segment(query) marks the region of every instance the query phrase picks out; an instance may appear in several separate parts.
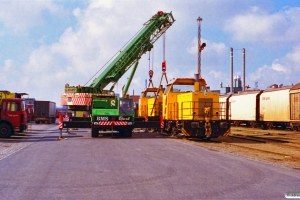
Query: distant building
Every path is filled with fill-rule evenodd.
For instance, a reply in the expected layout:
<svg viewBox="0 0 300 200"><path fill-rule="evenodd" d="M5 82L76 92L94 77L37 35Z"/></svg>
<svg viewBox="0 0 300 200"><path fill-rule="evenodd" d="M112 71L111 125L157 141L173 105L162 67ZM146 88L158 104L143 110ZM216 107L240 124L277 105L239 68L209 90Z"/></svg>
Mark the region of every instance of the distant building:
<svg viewBox="0 0 300 200"><path fill-rule="evenodd" d="M233 93L238 93L239 91L243 91L242 82L241 78L239 76L235 76L234 78ZM221 81L220 86L220 94L224 94L231 93L231 88L230 86L224 87L223 88L223 84Z"/></svg>
<svg viewBox="0 0 300 200"><path fill-rule="evenodd" d="M129 97L132 97L134 102L134 103L138 103L140 98L140 95L132 95Z"/></svg>

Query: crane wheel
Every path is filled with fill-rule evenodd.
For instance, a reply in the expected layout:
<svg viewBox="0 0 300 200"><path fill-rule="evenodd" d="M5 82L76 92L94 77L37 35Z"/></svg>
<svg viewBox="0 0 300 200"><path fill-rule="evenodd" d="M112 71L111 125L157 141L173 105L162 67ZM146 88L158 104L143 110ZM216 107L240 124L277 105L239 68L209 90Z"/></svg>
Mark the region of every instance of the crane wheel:
<svg viewBox="0 0 300 200"><path fill-rule="evenodd" d="M91 135L93 138L97 138L99 136L99 132L98 129L92 129L92 131Z"/></svg>

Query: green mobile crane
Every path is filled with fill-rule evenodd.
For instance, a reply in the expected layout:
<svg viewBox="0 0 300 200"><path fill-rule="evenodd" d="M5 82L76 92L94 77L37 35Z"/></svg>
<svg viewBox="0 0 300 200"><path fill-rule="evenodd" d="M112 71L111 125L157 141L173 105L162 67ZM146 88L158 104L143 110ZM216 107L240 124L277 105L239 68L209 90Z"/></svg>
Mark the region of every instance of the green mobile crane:
<svg viewBox="0 0 300 200"><path fill-rule="evenodd" d="M64 128L85 127L91 127L92 131L91 132L92 137L98 137L100 132L108 132L117 131L122 136L127 137L131 137L134 126L134 104L133 99L126 96L129 87L142 55L151 50L155 42L175 21L171 12L170 13L166 13L159 11L146 22L143 28L120 53L99 76L98 78L94 79L90 86L70 86L66 84L65 89L65 93L84 94L91 94L91 122L85 122L83 126L79 126L80 122L64 122ZM133 67L127 82L123 90L123 96L117 97L114 92L114 87L118 81L133 65ZM112 84L109 90L105 89L109 84ZM76 109L75 105L72 109Z"/></svg>

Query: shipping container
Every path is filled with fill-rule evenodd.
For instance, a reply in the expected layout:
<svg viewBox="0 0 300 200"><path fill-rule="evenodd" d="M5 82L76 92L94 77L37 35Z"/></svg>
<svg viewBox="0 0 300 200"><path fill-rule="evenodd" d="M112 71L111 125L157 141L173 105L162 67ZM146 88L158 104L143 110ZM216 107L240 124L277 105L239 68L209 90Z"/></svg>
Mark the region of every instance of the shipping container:
<svg viewBox="0 0 300 200"><path fill-rule="evenodd" d="M232 122L235 126L239 126L241 124L245 124L245 125L254 127L256 126L259 119L259 97L263 91L245 91L237 94L232 94L229 99L229 102L231 106L231 118Z"/></svg>
<svg viewBox="0 0 300 200"><path fill-rule="evenodd" d="M295 130L300 130L300 83L298 83L290 89L290 121L291 119L290 126Z"/></svg>
<svg viewBox="0 0 300 200"><path fill-rule="evenodd" d="M289 122L290 120L290 94L289 94L291 87L281 87L283 88L270 89L266 89L260 96L260 120L266 122Z"/></svg>
<svg viewBox="0 0 300 200"><path fill-rule="evenodd" d="M231 95L232 94L224 94L219 96L220 110L220 115L221 119L228 120L232 119L231 118L231 109L229 101L229 99Z"/></svg>
<svg viewBox="0 0 300 200"><path fill-rule="evenodd" d="M55 123L56 119L56 104L55 102L47 101L37 101L36 99L34 106L34 120L37 124L42 123Z"/></svg>

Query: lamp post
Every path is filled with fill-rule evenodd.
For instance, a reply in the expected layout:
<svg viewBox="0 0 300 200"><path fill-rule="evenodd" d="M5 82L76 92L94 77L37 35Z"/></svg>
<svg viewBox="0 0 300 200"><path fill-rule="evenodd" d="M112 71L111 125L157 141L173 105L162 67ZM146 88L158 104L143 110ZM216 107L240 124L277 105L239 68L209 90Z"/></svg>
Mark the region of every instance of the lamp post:
<svg viewBox="0 0 300 200"><path fill-rule="evenodd" d="M198 23L198 75L200 79L201 75L201 52L204 48L206 45L206 43L201 44L201 23L202 19L203 18L199 17L196 19Z"/></svg>

